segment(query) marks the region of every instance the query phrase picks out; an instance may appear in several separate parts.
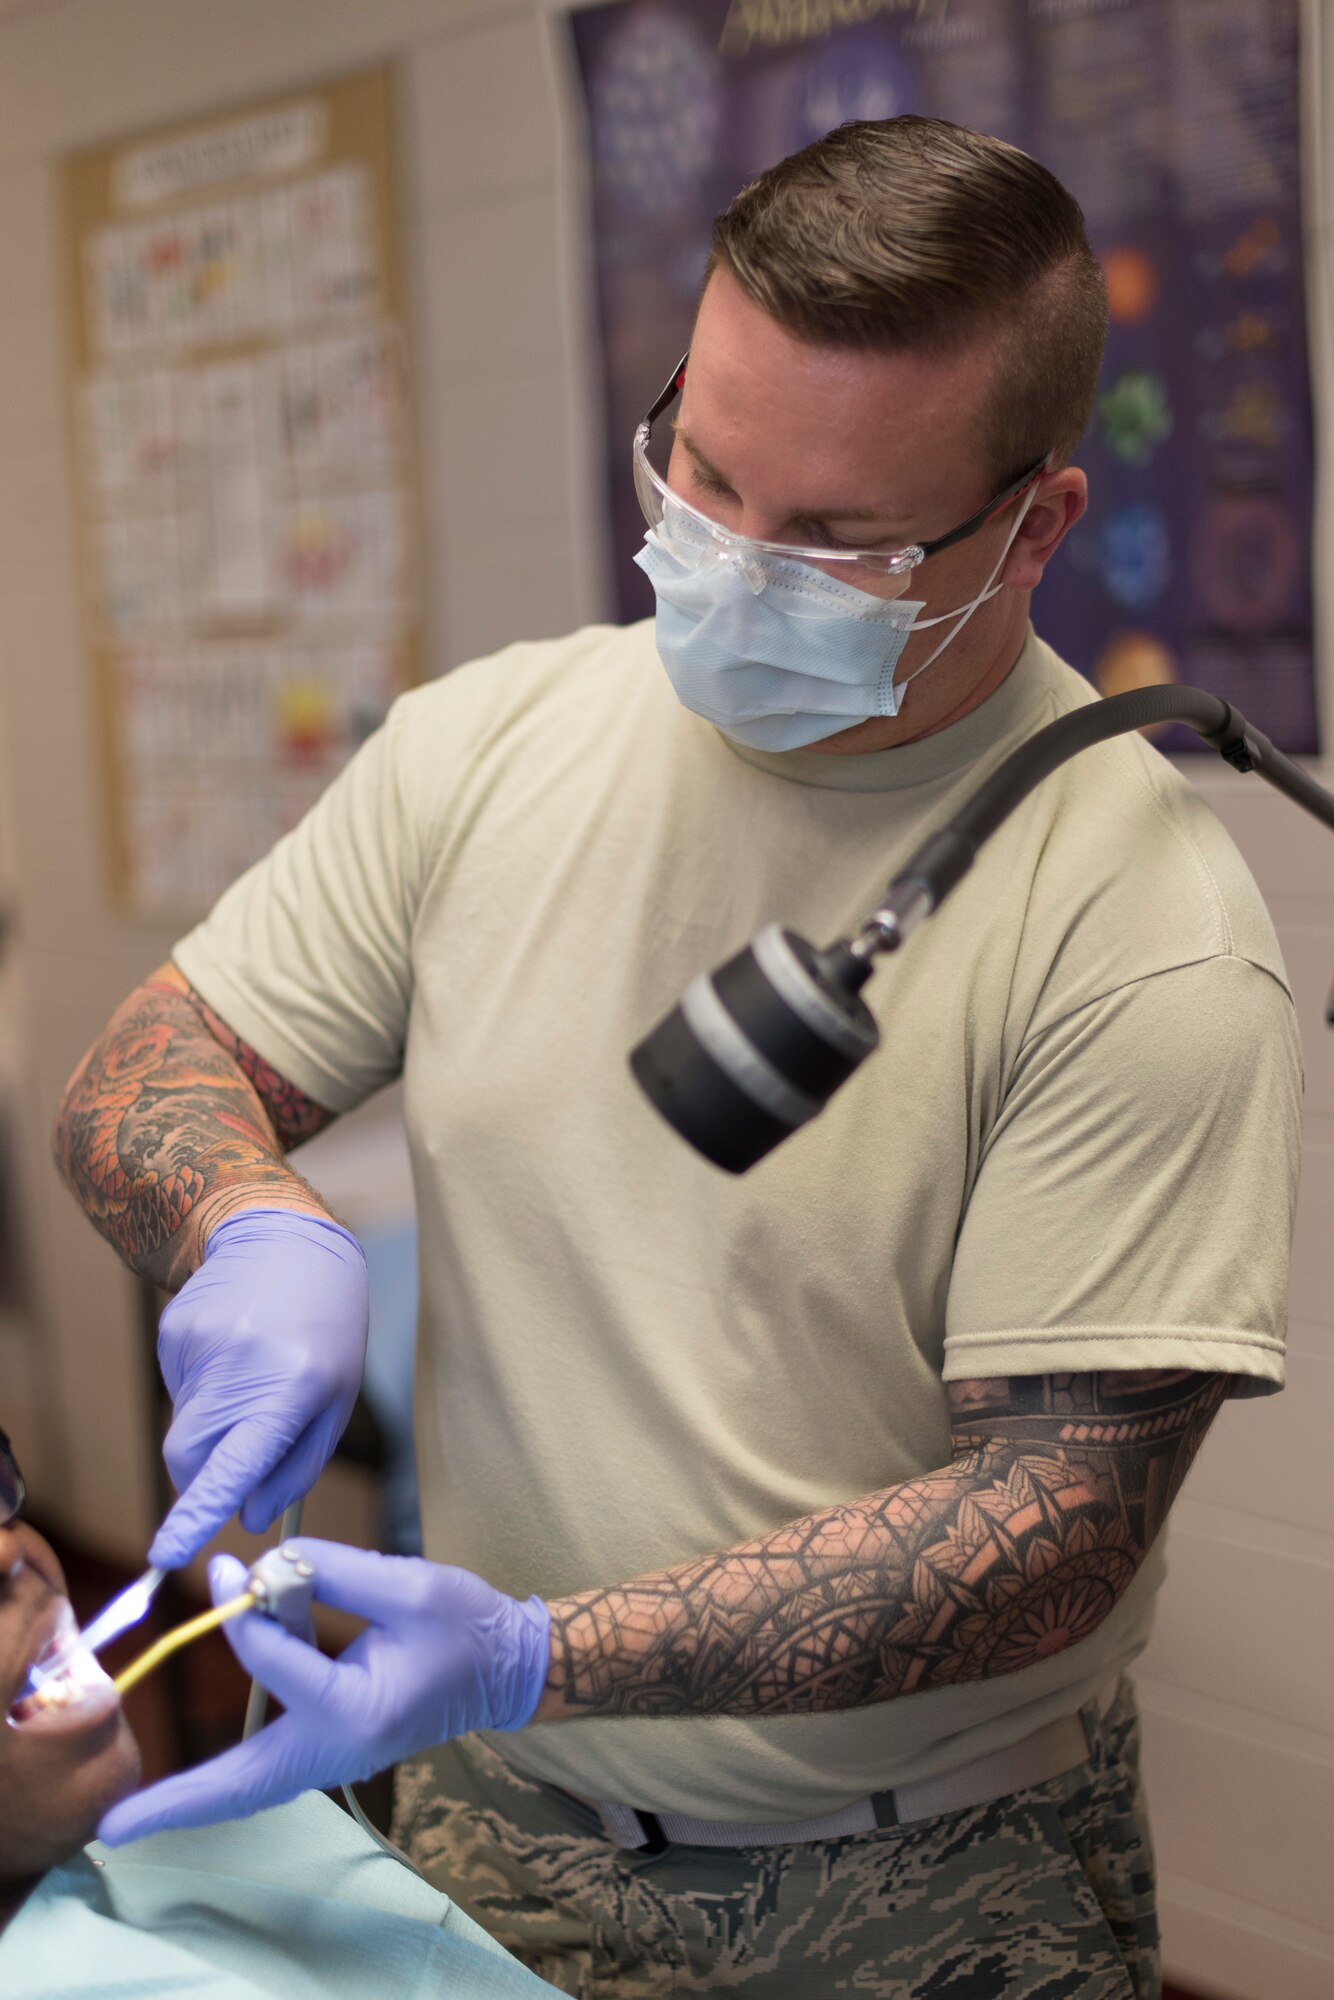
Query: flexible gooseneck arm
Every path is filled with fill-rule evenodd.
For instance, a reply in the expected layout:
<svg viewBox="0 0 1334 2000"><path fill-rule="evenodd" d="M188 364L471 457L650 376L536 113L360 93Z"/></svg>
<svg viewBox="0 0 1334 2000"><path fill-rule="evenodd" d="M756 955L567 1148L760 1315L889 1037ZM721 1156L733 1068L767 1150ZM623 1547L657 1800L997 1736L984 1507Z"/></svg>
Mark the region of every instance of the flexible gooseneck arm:
<svg viewBox="0 0 1334 2000"><path fill-rule="evenodd" d="M1083 749L1139 727L1173 721L1185 723L1216 747L1225 760L1239 771L1254 771L1334 830L1334 796L1314 781L1226 701L1202 690L1178 686L1141 689L1090 704L1055 720L1019 746L986 780L947 824L929 836L892 880L883 900L850 950L856 959L895 949L917 922L932 912L969 869L980 846L1044 778Z"/></svg>
<svg viewBox="0 0 1334 2000"><path fill-rule="evenodd" d="M743 1173L816 1113L878 1043L876 1024L859 996L879 955L896 950L919 922L933 912L972 865L979 848L1044 778L1083 749L1145 725L1179 720L1193 728L1239 771L1254 771L1334 830L1334 799L1222 698L1189 687L1157 687L1093 702L1051 722L1011 753L948 822L930 835L898 872L858 934L822 950L774 924L713 973L703 974L630 1055L632 1070L651 1102L694 1148L726 1171Z"/></svg>

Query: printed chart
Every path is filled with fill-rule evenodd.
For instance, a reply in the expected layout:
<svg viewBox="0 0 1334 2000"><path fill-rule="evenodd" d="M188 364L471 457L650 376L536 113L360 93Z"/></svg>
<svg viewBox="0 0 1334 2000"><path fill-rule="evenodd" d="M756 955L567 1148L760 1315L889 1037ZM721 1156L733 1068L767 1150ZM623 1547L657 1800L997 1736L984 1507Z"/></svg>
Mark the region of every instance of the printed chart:
<svg viewBox="0 0 1334 2000"><path fill-rule="evenodd" d="M112 806L111 853L119 897L136 916L189 921L298 819L418 669L413 431L392 207L388 75L377 71L286 104L77 158L66 165L71 256L77 271L75 435L89 635L102 686Z"/></svg>

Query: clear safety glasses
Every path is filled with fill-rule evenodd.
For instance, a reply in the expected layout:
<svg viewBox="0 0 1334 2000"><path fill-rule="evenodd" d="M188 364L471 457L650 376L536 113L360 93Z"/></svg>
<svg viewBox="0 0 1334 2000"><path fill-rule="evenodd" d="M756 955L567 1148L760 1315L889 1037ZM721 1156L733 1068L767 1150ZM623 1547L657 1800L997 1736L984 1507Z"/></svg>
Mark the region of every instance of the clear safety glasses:
<svg viewBox="0 0 1334 2000"><path fill-rule="evenodd" d="M25 1485L7 1435L0 1430L0 1527L7 1526L20 1515L26 1498Z"/></svg>
<svg viewBox="0 0 1334 2000"><path fill-rule="evenodd" d="M633 469L636 492L645 520L671 555L692 570L717 566L737 570L755 590L763 588L771 564L803 562L855 587L883 597L897 597L907 588L913 570L929 557L972 536L1036 481L1046 467L1046 457L1036 462L959 526L931 540L894 549L790 544L743 537L727 529L674 491L649 457L651 429L683 389L689 349L636 430L633 447Z"/></svg>

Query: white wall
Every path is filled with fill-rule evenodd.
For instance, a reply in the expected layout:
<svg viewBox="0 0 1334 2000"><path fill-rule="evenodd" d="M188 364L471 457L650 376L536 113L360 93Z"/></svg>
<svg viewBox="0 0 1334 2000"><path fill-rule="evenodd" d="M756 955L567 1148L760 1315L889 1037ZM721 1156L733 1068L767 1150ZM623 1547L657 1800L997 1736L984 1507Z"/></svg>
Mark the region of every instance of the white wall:
<svg viewBox="0 0 1334 2000"><path fill-rule="evenodd" d="M564 166L539 0L49 0L9 14L0 0L0 773L23 919L22 945L4 996L24 1045L24 1162L38 1302L26 1339L0 1326L0 1418L23 1442L42 1501L72 1531L134 1558L151 1528L141 1418L146 1361L130 1285L57 1185L45 1157L45 1129L65 1076L120 994L166 953L171 937L127 924L109 909L101 864L102 804L78 614L61 360L63 327L53 164L63 151L391 58L401 87L402 190L427 485L430 660L438 671L510 638L558 631L603 612L591 460L595 408L583 372L577 193ZM1191 766L1251 862L1276 917L1297 989L1310 1076L1303 1206L1295 1257L1290 1392L1227 1410L1176 1510L1169 1586L1141 1679L1170 1968L1186 1983L1247 2000L1326 2000L1334 1990L1334 1726L1328 1709L1334 1636L1334 1488L1328 1470L1334 1423L1334 1037L1322 1024L1325 989L1334 976L1334 880L1328 836L1254 780ZM1334 236L1317 221L1309 249L1321 284Z"/></svg>
<svg viewBox="0 0 1334 2000"><path fill-rule="evenodd" d="M5 1408L42 1506L71 1531L132 1556L152 1526L141 1433L146 1354L133 1287L61 1190L47 1160L46 1131L64 1079L118 997L168 952L172 934L127 922L109 906L104 865L101 778L78 601L64 380L65 329L57 163L63 152L387 60L395 66L404 226L426 489L429 670L439 671L511 639L567 629L605 611L590 486L594 428L580 375L582 286L561 249L574 224L556 119L559 92L545 19L528 0L209 0L52 0L0 14L0 718L0 768L22 908L22 941L10 964L12 1029L26 1053L21 1107L37 1307L29 1343L0 1326Z"/></svg>
<svg viewBox="0 0 1334 2000"><path fill-rule="evenodd" d="M1296 997L1306 1064L1303 1179L1291 1280L1287 1389L1280 1397L1226 1408L1173 1512L1166 1586L1153 1639L1136 1673L1145 1723L1145 1761L1158 1850L1168 1962L1204 1992L1263 2000L1329 2000L1334 1993L1334 1490L1334 1033L1323 1020L1334 977L1334 848L1326 831L1255 779L1192 763L1191 772L1247 857L1275 920ZM1323 0L1305 9L1306 242L1314 373L1321 435L1328 439L1334 403L1334 151L1321 119L1334 79L1334 45ZM1334 591L1328 588L1334 517L1324 495L1316 536L1322 727L1328 745L1334 737ZM1312 768L1327 786L1334 784L1334 758Z"/></svg>

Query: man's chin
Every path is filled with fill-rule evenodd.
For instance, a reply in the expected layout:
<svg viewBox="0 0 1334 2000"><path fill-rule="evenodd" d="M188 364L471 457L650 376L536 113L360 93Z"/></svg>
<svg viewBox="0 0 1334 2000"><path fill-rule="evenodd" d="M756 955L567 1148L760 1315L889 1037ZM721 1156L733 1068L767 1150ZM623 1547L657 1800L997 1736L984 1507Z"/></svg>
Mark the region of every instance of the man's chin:
<svg viewBox="0 0 1334 2000"><path fill-rule="evenodd" d="M37 1761L24 1775L25 1808L0 1830L0 1899L7 1882L30 1881L69 1860L91 1841L104 1814L139 1786L142 1765L137 1741L118 1703L113 1709L81 1730L44 1734L41 1743L30 1738Z"/></svg>
<svg viewBox="0 0 1334 2000"><path fill-rule="evenodd" d="M915 732L911 722L904 722L901 718L869 717L810 744L809 750L832 755L848 755L865 753L892 747L911 738Z"/></svg>
<svg viewBox="0 0 1334 2000"><path fill-rule="evenodd" d="M89 1744L91 1753L78 1773L78 1795L82 1809L77 1839L71 1844L69 1852L77 1851L95 1837L97 1826L112 1807L139 1787L142 1775L142 1763L138 1743L122 1710L118 1706L105 1720L106 1740Z"/></svg>

